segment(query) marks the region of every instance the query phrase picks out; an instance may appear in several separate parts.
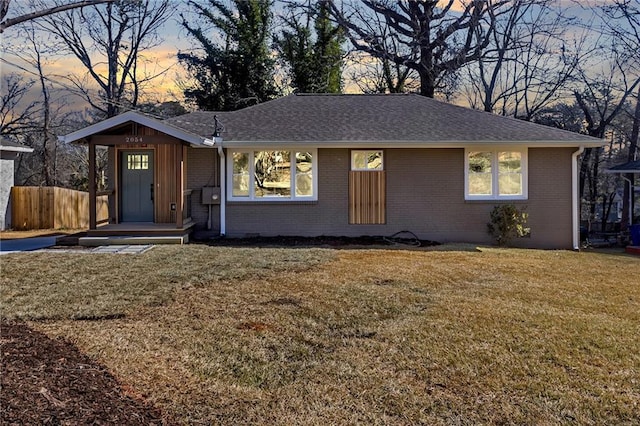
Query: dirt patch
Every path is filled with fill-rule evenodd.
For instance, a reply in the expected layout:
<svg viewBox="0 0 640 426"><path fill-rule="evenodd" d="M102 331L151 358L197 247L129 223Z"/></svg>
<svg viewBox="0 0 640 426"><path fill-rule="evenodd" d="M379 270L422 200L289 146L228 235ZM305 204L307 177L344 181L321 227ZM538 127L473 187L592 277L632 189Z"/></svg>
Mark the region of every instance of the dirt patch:
<svg viewBox="0 0 640 426"><path fill-rule="evenodd" d="M50 339L45 335L30 328L23 323L2 321L0 333L1 362L0 423L4 425L40 424L46 425L81 424L108 425L114 424L129 425L164 425L159 411L128 395L117 381L106 369L78 351L73 345L67 342Z"/></svg>
<svg viewBox="0 0 640 426"><path fill-rule="evenodd" d="M258 331L260 332L269 330L273 327L268 324L261 322L254 321L251 321L247 322L243 322L236 327L240 330L247 330Z"/></svg>

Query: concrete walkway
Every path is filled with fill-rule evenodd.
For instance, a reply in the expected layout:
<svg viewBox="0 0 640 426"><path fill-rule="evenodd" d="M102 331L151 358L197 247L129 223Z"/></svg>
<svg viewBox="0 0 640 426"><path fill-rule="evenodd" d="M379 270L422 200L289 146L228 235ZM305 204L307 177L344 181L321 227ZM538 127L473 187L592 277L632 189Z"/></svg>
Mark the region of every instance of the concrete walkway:
<svg viewBox="0 0 640 426"><path fill-rule="evenodd" d="M38 253L54 253L59 254L63 253L78 254L96 254L94 253L103 254L142 254L154 247L154 245L149 244L147 245L120 245L100 246L91 248L87 247L61 248L50 249L46 248L37 250Z"/></svg>
<svg viewBox="0 0 640 426"><path fill-rule="evenodd" d="M151 249L154 246L149 244L147 245L119 245L99 246L92 249L91 250L92 253L102 253L135 254L140 254L145 252Z"/></svg>
<svg viewBox="0 0 640 426"><path fill-rule="evenodd" d="M46 237L40 237L24 238L8 240L0 240L0 255L18 252L38 250L56 245L56 236L48 236Z"/></svg>

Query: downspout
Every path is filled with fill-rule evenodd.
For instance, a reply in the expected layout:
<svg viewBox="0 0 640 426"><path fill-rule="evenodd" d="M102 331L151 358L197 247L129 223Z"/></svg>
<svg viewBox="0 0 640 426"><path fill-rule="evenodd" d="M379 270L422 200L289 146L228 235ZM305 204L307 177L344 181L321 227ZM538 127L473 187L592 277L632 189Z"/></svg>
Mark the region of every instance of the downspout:
<svg viewBox="0 0 640 426"><path fill-rule="evenodd" d="M577 158L584 152L585 148L584 146L580 146L578 150L572 154L572 218L573 248L576 252L580 250L580 214L579 210L580 206L579 200L578 187L579 180Z"/></svg>
<svg viewBox="0 0 640 426"><path fill-rule="evenodd" d="M629 179L623 174L621 174L622 179L629 183L629 215L628 219L629 223L628 224L630 228L633 224L633 217L634 205L633 200L635 187L634 182Z"/></svg>
<svg viewBox="0 0 640 426"><path fill-rule="evenodd" d="M225 237L226 231L226 165L225 154L222 145L222 138L216 138L217 140L218 153L220 160L220 189L221 193L220 208L220 235Z"/></svg>

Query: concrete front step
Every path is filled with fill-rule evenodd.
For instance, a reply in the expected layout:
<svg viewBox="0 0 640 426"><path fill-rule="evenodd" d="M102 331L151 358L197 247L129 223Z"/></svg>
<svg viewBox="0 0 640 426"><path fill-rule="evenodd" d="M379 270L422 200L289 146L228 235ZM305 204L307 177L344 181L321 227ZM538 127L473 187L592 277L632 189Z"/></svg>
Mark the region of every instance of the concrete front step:
<svg viewBox="0 0 640 426"><path fill-rule="evenodd" d="M189 242L189 234L183 234L185 235L169 236L88 236L79 238L78 243L81 246L91 247L113 245L137 245L160 244L185 244Z"/></svg>

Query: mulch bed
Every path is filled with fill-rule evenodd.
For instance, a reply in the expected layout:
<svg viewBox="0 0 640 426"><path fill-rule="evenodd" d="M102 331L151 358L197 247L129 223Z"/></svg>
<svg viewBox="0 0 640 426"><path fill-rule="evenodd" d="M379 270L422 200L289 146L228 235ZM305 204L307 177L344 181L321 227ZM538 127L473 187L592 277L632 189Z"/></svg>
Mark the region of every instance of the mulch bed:
<svg viewBox="0 0 640 426"><path fill-rule="evenodd" d="M273 237L254 236L242 238L234 238L220 237L207 239L201 238L196 234L194 240L197 242L202 242L217 246L254 247L317 247L350 248L379 246L392 247L390 246L411 247L427 247L439 245L440 243L428 240L420 240L412 234L398 233L403 235L396 235L388 237L378 236L344 237L329 236L309 237L281 236Z"/></svg>
<svg viewBox="0 0 640 426"><path fill-rule="evenodd" d="M119 383L104 367L97 364L71 344L61 340L54 340L22 323L3 320L0 324L1 375L0 380L0 425L74 425L81 424L104 425L164 425L159 411L126 394Z"/></svg>

